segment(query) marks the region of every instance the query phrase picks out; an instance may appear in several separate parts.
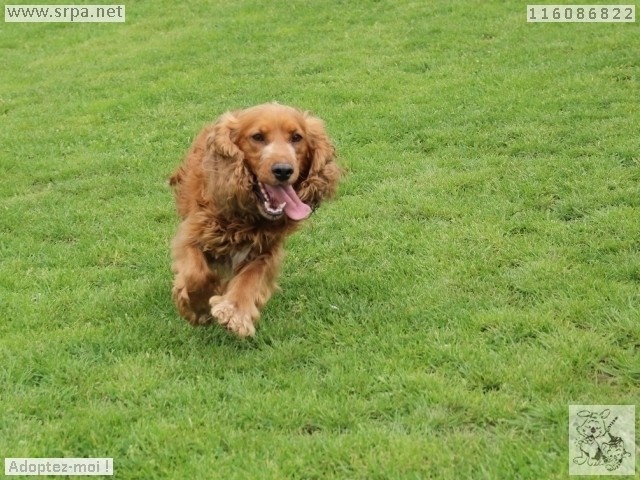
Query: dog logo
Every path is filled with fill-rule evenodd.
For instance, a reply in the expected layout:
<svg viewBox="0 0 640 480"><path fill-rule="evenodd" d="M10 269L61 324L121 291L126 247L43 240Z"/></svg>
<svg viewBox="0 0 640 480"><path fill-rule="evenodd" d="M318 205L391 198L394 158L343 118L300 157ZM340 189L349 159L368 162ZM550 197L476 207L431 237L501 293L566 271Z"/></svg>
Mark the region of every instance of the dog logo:
<svg viewBox="0 0 640 480"><path fill-rule="evenodd" d="M571 408L581 406L570 406L570 429L570 474L595 475L605 474L612 475L627 475L635 471L635 406L583 406L586 408ZM625 407L631 411L631 415L625 411L621 411L614 414L612 410L619 410Z"/></svg>

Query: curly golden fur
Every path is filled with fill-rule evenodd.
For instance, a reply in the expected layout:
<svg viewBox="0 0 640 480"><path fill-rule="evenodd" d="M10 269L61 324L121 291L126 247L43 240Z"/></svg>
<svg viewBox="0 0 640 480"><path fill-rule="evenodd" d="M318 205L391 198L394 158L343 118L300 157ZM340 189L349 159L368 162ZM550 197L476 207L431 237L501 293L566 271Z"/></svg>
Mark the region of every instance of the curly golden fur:
<svg viewBox="0 0 640 480"><path fill-rule="evenodd" d="M178 212L182 220L172 244L174 281L172 295L179 313L193 325L206 325L214 320L241 337L253 335L260 311L277 288L278 271L283 257L283 242L321 202L335 194L341 171L335 162L335 152L321 120L305 112L278 104L265 104L243 110L225 113L214 124L204 128L194 141L182 164L169 180L174 188Z"/></svg>

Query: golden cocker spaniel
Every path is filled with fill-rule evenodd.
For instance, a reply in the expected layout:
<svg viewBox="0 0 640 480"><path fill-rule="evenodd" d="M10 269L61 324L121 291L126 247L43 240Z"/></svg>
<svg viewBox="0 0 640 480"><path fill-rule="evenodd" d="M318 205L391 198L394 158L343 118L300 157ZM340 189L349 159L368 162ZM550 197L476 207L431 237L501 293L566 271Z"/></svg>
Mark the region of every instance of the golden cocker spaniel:
<svg viewBox="0 0 640 480"><path fill-rule="evenodd" d="M283 242L322 201L334 195L342 171L335 162L334 149L320 119L291 107L273 103L224 114L214 124L207 127L196 137L182 164L171 178L181 222L172 244L174 281L172 295L179 313L193 325L209 324L214 320L241 337L253 335L260 311L277 287L278 270L283 259Z"/></svg>

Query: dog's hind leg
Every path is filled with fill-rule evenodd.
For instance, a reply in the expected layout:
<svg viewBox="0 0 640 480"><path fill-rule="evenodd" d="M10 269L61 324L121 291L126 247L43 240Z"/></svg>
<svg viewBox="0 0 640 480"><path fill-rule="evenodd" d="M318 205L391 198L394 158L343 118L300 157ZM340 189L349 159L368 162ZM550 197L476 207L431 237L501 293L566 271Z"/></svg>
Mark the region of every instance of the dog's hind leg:
<svg viewBox="0 0 640 480"><path fill-rule="evenodd" d="M220 280L217 274L211 270L203 253L197 246L190 245L185 239L181 229L174 240L172 248L173 261L172 268L175 275L173 285L172 296L179 313L193 325L203 325L211 323L212 319L210 312L209 299L220 291Z"/></svg>

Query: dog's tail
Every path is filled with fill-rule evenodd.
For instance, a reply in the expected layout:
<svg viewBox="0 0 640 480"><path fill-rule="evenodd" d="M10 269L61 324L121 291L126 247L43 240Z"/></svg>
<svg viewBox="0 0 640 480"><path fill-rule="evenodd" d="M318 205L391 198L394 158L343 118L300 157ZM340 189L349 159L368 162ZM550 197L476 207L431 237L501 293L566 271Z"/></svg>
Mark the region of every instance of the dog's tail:
<svg viewBox="0 0 640 480"><path fill-rule="evenodd" d="M184 172L182 167L181 167L170 177L169 181L169 185L172 187L177 187L180 183L181 185L184 176Z"/></svg>

